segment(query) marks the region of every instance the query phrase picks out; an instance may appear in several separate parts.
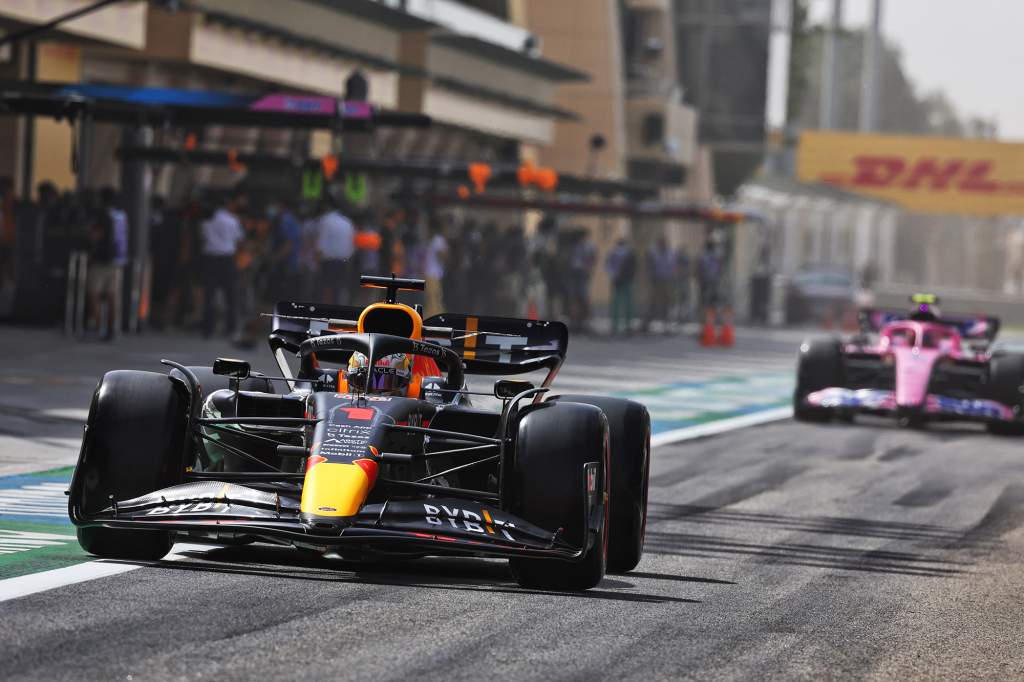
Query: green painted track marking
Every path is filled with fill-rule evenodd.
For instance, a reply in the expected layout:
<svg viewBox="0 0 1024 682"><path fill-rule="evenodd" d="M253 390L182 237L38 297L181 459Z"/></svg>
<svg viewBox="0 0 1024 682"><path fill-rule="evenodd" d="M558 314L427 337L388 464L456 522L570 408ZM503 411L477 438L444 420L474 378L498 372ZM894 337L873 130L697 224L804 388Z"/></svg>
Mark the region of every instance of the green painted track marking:
<svg viewBox="0 0 1024 682"><path fill-rule="evenodd" d="M5 502L0 513L0 580L78 564L91 559L78 545L75 530L66 515L66 498L64 494L74 467L61 467L34 473L10 476L0 478L0 500Z"/></svg>
<svg viewBox="0 0 1024 682"><path fill-rule="evenodd" d="M794 387L794 378L792 372L773 372L769 373L754 373L744 376L730 376L697 382L681 382L628 391L613 392L614 396L633 399L646 405L651 414L653 434L674 431L715 421L753 414L759 412L773 410L790 404Z"/></svg>
<svg viewBox="0 0 1024 682"><path fill-rule="evenodd" d="M15 577L68 566L90 560L89 556L80 549L72 527L68 525L7 520L0 520L0 579Z"/></svg>

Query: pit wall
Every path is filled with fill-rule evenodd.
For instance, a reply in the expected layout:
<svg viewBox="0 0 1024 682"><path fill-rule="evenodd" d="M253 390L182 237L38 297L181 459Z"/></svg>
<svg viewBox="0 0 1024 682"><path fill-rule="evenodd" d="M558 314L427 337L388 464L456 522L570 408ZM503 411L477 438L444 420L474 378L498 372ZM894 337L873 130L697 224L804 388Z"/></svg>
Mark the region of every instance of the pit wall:
<svg viewBox="0 0 1024 682"><path fill-rule="evenodd" d="M989 312L1002 316L1008 324L1024 324L1024 217L979 218L964 216L912 213L896 207L812 187L800 192L783 192L753 184L740 189L740 206L761 218L739 228L734 269L736 302L740 319L747 317L746 290L757 264L762 245L766 245L770 270L784 281L804 265L827 266L872 278L867 285L879 305L905 306L908 294L922 290L940 295L947 312Z"/></svg>

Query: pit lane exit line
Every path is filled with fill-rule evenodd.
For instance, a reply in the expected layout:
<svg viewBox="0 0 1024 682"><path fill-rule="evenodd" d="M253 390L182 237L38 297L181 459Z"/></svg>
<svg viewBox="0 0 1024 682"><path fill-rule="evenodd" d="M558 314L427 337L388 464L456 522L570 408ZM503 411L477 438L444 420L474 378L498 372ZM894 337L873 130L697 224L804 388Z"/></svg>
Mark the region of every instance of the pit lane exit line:
<svg viewBox="0 0 1024 682"><path fill-rule="evenodd" d="M135 564L118 563L101 560L94 560L61 568L0 580L0 602L6 601L73 584L121 574L147 567L158 567L161 562L151 562ZM199 552L204 553L218 548L218 546L189 543L178 543L162 561L177 561L189 558L181 552Z"/></svg>

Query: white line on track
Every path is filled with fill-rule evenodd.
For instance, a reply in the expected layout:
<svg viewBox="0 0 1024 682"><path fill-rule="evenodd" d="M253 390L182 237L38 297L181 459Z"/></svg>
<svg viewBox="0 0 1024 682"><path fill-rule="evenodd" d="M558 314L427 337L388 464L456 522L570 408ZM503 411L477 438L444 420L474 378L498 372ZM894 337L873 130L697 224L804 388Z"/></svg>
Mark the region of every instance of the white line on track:
<svg viewBox="0 0 1024 682"><path fill-rule="evenodd" d="M41 411L44 416L83 422L87 421L89 409L84 408L54 408Z"/></svg>
<svg viewBox="0 0 1024 682"><path fill-rule="evenodd" d="M62 568L0 580L0 602L18 598L68 585L130 572L140 568L158 566L158 562L138 564L109 563L101 560L95 560ZM178 543L162 561L175 561L187 558L179 553L186 551L203 552L218 548L214 545L186 543Z"/></svg>
<svg viewBox="0 0 1024 682"><path fill-rule="evenodd" d="M693 426L666 431L651 436L651 447L658 447L723 433L734 430L785 419L792 417L792 407L787 406L773 409L764 410L741 416L717 420Z"/></svg>

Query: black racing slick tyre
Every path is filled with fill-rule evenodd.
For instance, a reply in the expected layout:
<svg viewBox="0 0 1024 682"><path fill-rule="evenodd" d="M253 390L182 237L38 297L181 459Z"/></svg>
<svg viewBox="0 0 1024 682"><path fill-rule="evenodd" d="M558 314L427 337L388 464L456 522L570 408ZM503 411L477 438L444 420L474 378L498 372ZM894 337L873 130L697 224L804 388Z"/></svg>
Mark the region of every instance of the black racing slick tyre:
<svg viewBox="0 0 1024 682"><path fill-rule="evenodd" d="M618 398L583 395L564 395L553 398L561 402L581 403L596 406L604 412L609 424L611 457L611 498L607 571L613 573L625 573L636 567L642 557L646 526L650 460L650 417L647 408L638 402Z"/></svg>
<svg viewBox="0 0 1024 682"><path fill-rule="evenodd" d="M525 409L519 421L514 458L510 472L512 479L508 487L510 512L537 526L553 532L562 529L560 537L571 545L584 548L584 556L576 561L516 557L509 560L515 580L523 587L548 590L579 591L591 588L600 583L605 574L607 557L608 521L610 439L607 419L601 410L593 406L571 403L546 403ZM585 528L586 488L584 464L600 462L598 487L599 499L604 499L605 519L592 543Z"/></svg>
<svg viewBox="0 0 1024 682"><path fill-rule="evenodd" d="M797 370L797 382L793 402L794 418L799 421L810 422L824 422L830 420L834 410L806 405L805 401L809 394L822 389L843 385L844 377L841 345L837 339L820 339L802 342L799 350Z"/></svg>
<svg viewBox="0 0 1024 682"><path fill-rule="evenodd" d="M112 499L125 500L180 483L182 477L187 401L182 388L166 375L151 372L120 370L106 373L93 395L81 456L75 476L77 483L81 511L87 516L109 508ZM163 557L173 545L170 532L147 530L129 530L87 526L76 529L79 543L86 552L105 558L153 560Z"/></svg>
<svg viewBox="0 0 1024 682"><path fill-rule="evenodd" d="M993 356L989 366L989 375L986 392L989 399L997 401L1012 408L1020 408L1024 401L1024 355L1007 353ZM1014 436L1024 434L1024 424L999 421L994 421L987 424L988 431L992 434Z"/></svg>

